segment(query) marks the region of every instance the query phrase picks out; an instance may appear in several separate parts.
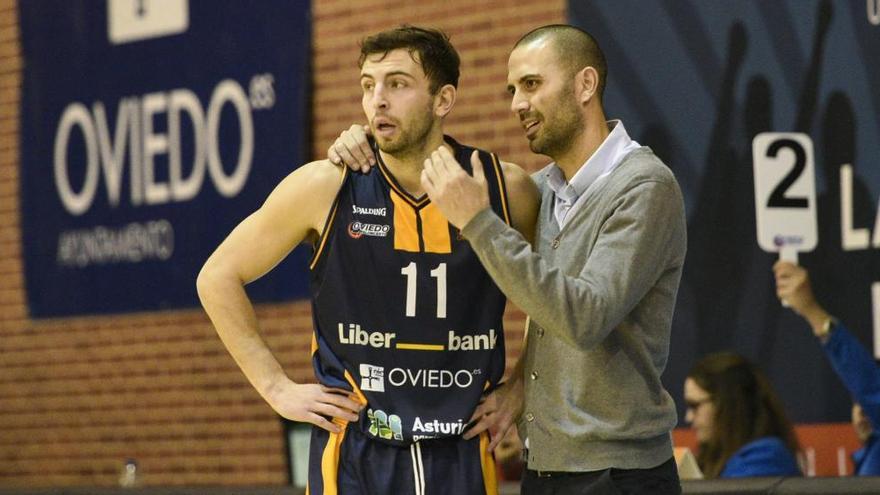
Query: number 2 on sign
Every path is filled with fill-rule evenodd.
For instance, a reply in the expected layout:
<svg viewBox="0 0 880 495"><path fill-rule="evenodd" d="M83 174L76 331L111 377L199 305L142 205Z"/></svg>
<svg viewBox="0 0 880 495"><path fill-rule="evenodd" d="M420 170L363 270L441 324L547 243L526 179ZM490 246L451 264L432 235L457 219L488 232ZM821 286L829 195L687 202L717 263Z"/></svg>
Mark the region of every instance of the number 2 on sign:
<svg viewBox="0 0 880 495"><path fill-rule="evenodd" d="M793 139L779 139L771 144L767 151L767 156L776 158L781 149L787 148L793 151L795 155L795 161L794 166L790 171L772 192L767 203L768 208L776 207L787 208L806 208L809 206L808 199L804 197L790 197L785 194L790 187L794 184L804 171L806 166L806 153L802 145Z"/></svg>
<svg viewBox="0 0 880 495"><path fill-rule="evenodd" d="M408 265L401 269L401 273L407 278L406 289L406 296L405 313L407 317L415 317L416 313L417 268L416 262L410 262ZM432 278L437 278L437 318L446 318L446 263L440 263L437 267L429 272Z"/></svg>

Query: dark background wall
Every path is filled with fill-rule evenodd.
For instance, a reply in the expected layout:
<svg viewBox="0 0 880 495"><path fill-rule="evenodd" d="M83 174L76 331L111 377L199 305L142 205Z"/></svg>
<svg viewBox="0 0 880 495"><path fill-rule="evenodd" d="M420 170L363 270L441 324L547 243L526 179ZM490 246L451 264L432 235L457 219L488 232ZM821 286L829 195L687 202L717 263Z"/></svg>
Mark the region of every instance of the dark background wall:
<svg viewBox="0 0 880 495"><path fill-rule="evenodd" d="M681 406L682 382L696 358L708 352L731 349L749 356L767 370L794 420L801 422L849 421L850 400L825 360L805 322L777 302L771 268L777 257L757 247L752 164L752 139L760 132L801 132L811 136L815 152L819 241L815 252L800 255L800 263L810 270L818 299L868 346L873 349L872 283L880 281L880 246L847 250L842 242L840 166L853 165L853 228L865 228L873 234L880 183L880 64L880 27L875 2L861 0L841 1L651 1L626 0L617 2L569 1L569 20L596 35L606 52L610 72L606 99L607 115L623 119L633 138L653 148L675 172L686 198L688 217L688 253L676 311L670 360L664 381Z"/></svg>

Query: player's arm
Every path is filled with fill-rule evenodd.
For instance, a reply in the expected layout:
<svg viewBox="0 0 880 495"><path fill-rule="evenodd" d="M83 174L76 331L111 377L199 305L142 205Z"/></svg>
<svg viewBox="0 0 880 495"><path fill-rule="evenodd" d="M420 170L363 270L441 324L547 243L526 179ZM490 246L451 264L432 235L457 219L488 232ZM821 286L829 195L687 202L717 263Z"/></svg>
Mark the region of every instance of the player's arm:
<svg viewBox="0 0 880 495"><path fill-rule="evenodd" d="M346 391L329 389L315 384L298 384L289 379L280 364L261 337L255 311L244 289L245 285L257 279L277 265L295 247L304 240L316 237L321 230L341 184L342 170L325 160L304 165L284 179L269 196L263 205L239 224L207 260L198 277L197 286L200 299L220 338L249 381L266 401L285 418L312 423L331 431L338 431L338 426L330 423L324 416L355 421L359 405L346 396Z"/></svg>
<svg viewBox="0 0 880 495"><path fill-rule="evenodd" d="M537 216L540 208L540 197L537 187L529 174L524 171L520 166L507 162L502 162L502 172L507 186L508 202L512 225L517 230L534 246Z"/></svg>

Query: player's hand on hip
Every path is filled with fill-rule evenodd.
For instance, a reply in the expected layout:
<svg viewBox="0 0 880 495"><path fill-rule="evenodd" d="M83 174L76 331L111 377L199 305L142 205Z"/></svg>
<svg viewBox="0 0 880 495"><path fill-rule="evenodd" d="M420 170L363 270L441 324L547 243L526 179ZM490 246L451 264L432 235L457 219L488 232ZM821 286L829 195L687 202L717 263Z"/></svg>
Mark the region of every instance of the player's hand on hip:
<svg viewBox="0 0 880 495"><path fill-rule="evenodd" d="M342 132L332 145L327 149L328 158L333 164L346 166L354 171L369 172L370 168L376 164L375 158L367 137L371 132L368 125L363 125L355 124L348 129Z"/></svg>
<svg viewBox="0 0 880 495"><path fill-rule="evenodd" d="M471 162L473 169L473 176L467 174L451 153L444 145L437 150L424 162L424 169L421 176L421 184L431 200L454 226L461 230L476 214L490 206L487 184L482 164L476 151L471 155Z"/></svg>
<svg viewBox="0 0 880 495"><path fill-rule="evenodd" d="M333 433L339 433L342 429L339 424L326 418L352 422L357 421L359 412L362 408L361 404L351 398L351 392L346 390L328 387L318 384L298 384L290 381L278 389L270 399L270 405L282 416L290 420L311 423Z"/></svg>

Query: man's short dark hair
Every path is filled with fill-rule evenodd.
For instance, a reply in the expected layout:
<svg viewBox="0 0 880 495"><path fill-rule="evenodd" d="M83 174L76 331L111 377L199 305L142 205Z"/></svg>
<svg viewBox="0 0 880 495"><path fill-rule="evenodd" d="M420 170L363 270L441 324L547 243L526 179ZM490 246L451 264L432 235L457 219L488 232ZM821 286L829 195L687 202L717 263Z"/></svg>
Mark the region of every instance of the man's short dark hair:
<svg viewBox="0 0 880 495"><path fill-rule="evenodd" d="M572 76L577 72L588 66L592 67L597 71L599 78L597 91L600 101L604 92L607 75L607 66L605 56L594 37L582 29L569 25L555 24L537 28L524 35L514 46L515 48L538 39L546 38L552 40L552 46L556 53L559 61Z"/></svg>
<svg viewBox="0 0 880 495"><path fill-rule="evenodd" d="M436 94L440 87L450 84L457 88L460 71L460 59L457 52L450 42L448 35L439 30L407 25L403 25L365 38L361 43L361 52L357 66L362 67L368 55L381 54L383 58L390 52L397 49L404 49L408 50L413 60L420 64L430 83L430 90L432 94Z"/></svg>

